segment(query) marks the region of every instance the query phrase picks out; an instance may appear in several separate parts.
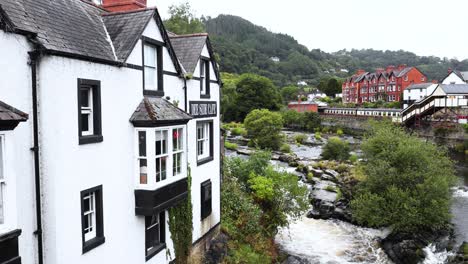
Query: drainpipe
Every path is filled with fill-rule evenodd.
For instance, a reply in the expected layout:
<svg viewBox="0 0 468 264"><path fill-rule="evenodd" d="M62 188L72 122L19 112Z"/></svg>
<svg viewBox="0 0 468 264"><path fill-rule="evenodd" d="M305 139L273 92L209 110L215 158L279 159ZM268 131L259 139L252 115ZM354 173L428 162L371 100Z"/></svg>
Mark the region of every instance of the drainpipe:
<svg viewBox="0 0 468 264"><path fill-rule="evenodd" d="M32 95L33 117L33 133L34 145L31 149L34 154L34 162L35 182L36 216L36 220L37 230L33 233L36 235L38 242L38 263L43 264L43 232L42 234L41 195L40 159L39 142L38 115L37 80L37 68L41 55L39 51L33 51L29 53L31 70L32 84Z"/></svg>

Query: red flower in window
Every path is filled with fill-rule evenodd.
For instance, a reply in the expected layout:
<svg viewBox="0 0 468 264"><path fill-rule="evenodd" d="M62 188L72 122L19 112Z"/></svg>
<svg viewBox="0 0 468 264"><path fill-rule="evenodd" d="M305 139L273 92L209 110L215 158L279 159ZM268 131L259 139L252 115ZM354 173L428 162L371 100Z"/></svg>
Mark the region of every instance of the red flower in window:
<svg viewBox="0 0 468 264"><path fill-rule="evenodd" d="M174 130L173 133L173 137L177 139L178 139L180 135L179 134L178 130Z"/></svg>

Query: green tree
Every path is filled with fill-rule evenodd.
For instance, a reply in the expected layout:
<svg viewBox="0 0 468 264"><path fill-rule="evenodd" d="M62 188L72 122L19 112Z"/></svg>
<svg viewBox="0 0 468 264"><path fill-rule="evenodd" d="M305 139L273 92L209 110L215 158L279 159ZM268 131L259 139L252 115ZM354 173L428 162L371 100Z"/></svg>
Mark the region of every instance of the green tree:
<svg viewBox="0 0 468 264"><path fill-rule="evenodd" d="M374 227L389 226L396 232L417 232L423 230L431 230L444 227L450 220L451 188L455 181L453 165L446 151L441 150L435 145L408 134L401 128L395 126L389 122L371 123L372 128L370 136L366 138L362 145L364 156L367 161L363 168L365 179L359 186L359 191L352 202L353 215L359 223Z"/></svg>
<svg viewBox="0 0 468 264"><path fill-rule="evenodd" d="M169 7L169 13L171 17L164 22L166 29L176 34L185 34L200 33L205 32L205 28L203 22L198 18L194 15L189 3L188 2L178 5L173 5Z"/></svg>
<svg viewBox="0 0 468 264"><path fill-rule="evenodd" d="M301 128L304 127L305 119L305 115L304 113L300 113L294 110L284 110L286 111L281 111L281 113L283 120L285 126L290 127L297 127Z"/></svg>
<svg viewBox="0 0 468 264"><path fill-rule="evenodd" d="M323 148L322 157L324 159L329 160L333 160L344 161L348 160L350 156L349 151L350 153L350 148L348 142L344 141L337 137L331 137Z"/></svg>
<svg viewBox="0 0 468 264"><path fill-rule="evenodd" d="M268 78L253 74L244 74L239 77L236 85L238 98L236 102L238 113L238 120L240 121L244 119L248 113L255 109L260 109L279 110L281 103L281 96L278 90Z"/></svg>
<svg viewBox="0 0 468 264"><path fill-rule="evenodd" d="M296 101L298 97L299 93L299 88L296 86L286 86L281 89L281 93L283 100L286 104L291 101Z"/></svg>
<svg viewBox="0 0 468 264"><path fill-rule="evenodd" d="M304 115L303 121L301 122L306 129L310 131L312 131L315 129L320 127L321 125L321 119L319 114L315 112L305 112Z"/></svg>
<svg viewBox="0 0 468 264"><path fill-rule="evenodd" d="M221 112L223 121L226 122L236 121L237 119L238 113L236 104L237 100L236 81L237 83L238 76L233 74L226 73L222 73L221 76L223 83L221 97Z"/></svg>
<svg viewBox="0 0 468 264"><path fill-rule="evenodd" d="M276 150L280 148L282 142L282 138L280 133L283 126L283 122L282 118L280 114L276 112L271 112L267 109L260 109L262 110L255 109L247 115L245 119L244 124L249 136L258 147L265 149L272 149Z"/></svg>

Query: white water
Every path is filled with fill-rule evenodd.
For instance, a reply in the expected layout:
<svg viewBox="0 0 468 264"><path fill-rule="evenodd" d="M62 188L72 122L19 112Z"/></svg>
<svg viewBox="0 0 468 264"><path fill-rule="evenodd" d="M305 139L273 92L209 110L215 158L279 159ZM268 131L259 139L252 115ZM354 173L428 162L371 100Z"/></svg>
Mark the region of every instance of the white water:
<svg viewBox="0 0 468 264"><path fill-rule="evenodd" d="M431 244L429 246L424 249L424 250L426 257L424 261L423 260L423 264L436 264L445 263L448 257L454 255L454 253L450 252L448 252L445 250L441 252L436 252L436 246Z"/></svg>
<svg viewBox="0 0 468 264"><path fill-rule="evenodd" d="M276 241L282 249L292 255L306 259L311 263L325 263L329 264L356 263L372 263L381 264L392 263L380 247L379 248L378 240L388 235L388 231L357 227L351 224L336 220L317 220L304 217L295 223L291 224L289 228L282 229L276 237Z"/></svg>

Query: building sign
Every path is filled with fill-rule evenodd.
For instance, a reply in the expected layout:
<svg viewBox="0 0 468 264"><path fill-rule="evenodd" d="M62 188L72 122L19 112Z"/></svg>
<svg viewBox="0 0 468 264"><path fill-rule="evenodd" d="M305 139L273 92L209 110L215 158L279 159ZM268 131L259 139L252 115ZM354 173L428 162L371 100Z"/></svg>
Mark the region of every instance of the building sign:
<svg viewBox="0 0 468 264"><path fill-rule="evenodd" d="M213 117L217 116L217 103L214 101L191 101L190 104L190 113L194 118Z"/></svg>

